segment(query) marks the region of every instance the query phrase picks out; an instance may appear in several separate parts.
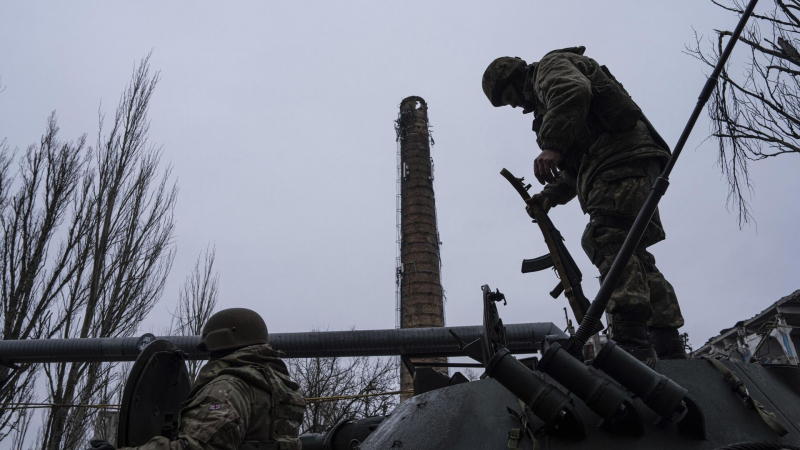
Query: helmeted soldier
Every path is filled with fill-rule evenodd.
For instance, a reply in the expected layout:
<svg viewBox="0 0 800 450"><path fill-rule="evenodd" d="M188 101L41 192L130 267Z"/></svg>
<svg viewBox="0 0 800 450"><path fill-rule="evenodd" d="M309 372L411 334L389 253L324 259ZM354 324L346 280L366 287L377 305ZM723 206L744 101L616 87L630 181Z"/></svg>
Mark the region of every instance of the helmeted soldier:
<svg viewBox="0 0 800 450"><path fill-rule="evenodd" d="M243 308L233 308L216 312L205 324L198 349L209 352L209 361L200 371L187 400L182 404L176 441L158 436L136 449L143 450L257 449L281 450L300 450L301 445L298 438L299 426L303 419L305 403L298 384L290 379L286 365L268 343L268 328L259 313ZM114 450L113 446L107 442L93 440L91 449Z"/></svg>
<svg viewBox="0 0 800 450"><path fill-rule="evenodd" d="M601 279L607 274L654 182L670 155L668 147L644 117L640 109L606 67L583 55L584 46L551 51L538 62L529 64L517 57L501 57L492 62L483 75L482 85L484 92L494 106L523 107L523 113L534 112L533 126L541 152L534 161L534 175L545 187L529 201L540 205L546 213L551 207L565 204L577 197L583 211L591 217L582 238L582 246L593 263L600 271ZM608 305L608 311L612 316L611 336L622 347L641 359L652 357L655 352L661 358L687 358L678 330L684 323L673 287L655 267L655 258L645 249L666 238L657 210L636 251L629 261Z"/></svg>

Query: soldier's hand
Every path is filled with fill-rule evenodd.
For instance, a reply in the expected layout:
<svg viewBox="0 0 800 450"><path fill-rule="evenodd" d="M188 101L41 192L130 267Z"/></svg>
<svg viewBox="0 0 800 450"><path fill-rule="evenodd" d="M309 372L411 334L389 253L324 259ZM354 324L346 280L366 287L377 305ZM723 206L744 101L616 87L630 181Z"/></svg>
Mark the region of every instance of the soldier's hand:
<svg viewBox="0 0 800 450"><path fill-rule="evenodd" d="M544 185L546 182L550 183L556 181L556 177L558 176L558 165L561 159L561 153L555 150L551 150L545 149L537 156L534 162L534 172L535 176L540 183Z"/></svg>
<svg viewBox="0 0 800 450"><path fill-rule="evenodd" d="M90 446L85 450L116 450L116 447L106 441L97 439L92 439L90 442Z"/></svg>
<svg viewBox="0 0 800 450"><path fill-rule="evenodd" d="M544 213L548 213L548 211L552 208L553 204L550 198L547 197L541 193L537 193L528 200L526 200L527 205L526 210L531 218L536 218L530 205L537 204L542 209Z"/></svg>

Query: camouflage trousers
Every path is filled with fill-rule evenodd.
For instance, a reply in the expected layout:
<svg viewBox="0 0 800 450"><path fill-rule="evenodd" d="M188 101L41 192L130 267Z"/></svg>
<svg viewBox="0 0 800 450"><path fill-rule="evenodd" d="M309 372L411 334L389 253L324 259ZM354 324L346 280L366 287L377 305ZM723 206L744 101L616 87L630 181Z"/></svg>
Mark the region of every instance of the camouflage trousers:
<svg viewBox="0 0 800 450"><path fill-rule="evenodd" d="M593 263L599 268L602 281L613 263L635 218L650 192L650 188L660 172L660 163L654 159L642 159L602 171L590 185L588 191L579 193L585 201L587 211L591 218L582 238L582 246ZM610 299L607 310L611 314L624 316L628 320L645 320L650 327L681 327L684 323L675 292L672 286L657 269L654 256L645 249L666 238L657 210L637 249L625 267L623 274Z"/></svg>

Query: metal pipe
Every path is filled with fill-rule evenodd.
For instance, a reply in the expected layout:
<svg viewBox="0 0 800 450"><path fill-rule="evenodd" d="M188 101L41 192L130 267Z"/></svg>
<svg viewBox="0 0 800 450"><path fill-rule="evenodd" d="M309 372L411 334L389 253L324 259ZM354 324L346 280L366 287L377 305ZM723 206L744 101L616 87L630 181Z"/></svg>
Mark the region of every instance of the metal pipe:
<svg viewBox="0 0 800 450"><path fill-rule="evenodd" d="M270 344L277 350L283 351L289 358L376 356L406 355L415 357L464 356L459 344L451 333L451 329L464 342L468 343L479 338L482 326L424 328L286 333L274 333L270 335ZM141 337L107 338L22 340L0 340L0 362L10 364L69 362L134 361L143 347L154 336L146 335ZM567 338L566 334L552 323L524 323L506 325L508 348L512 353L536 353L540 348L540 343L545 336L555 335L561 338ZM157 338L169 340L185 353L190 361L207 359L208 354L196 349L200 336L163 336Z"/></svg>

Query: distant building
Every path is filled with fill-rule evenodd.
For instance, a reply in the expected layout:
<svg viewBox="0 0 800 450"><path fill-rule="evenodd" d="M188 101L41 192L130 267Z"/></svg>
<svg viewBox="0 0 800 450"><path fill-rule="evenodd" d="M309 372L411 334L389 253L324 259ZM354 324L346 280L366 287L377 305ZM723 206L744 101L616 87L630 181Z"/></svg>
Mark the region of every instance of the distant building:
<svg viewBox="0 0 800 450"><path fill-rule="evenodd" d="M746 362L755 362L769 364L782 364L799 365L797 349L800 345L800 289L782 298L752 318L738 322L732 327L721 331L719 335L711 338L701 347L691 354L695 357L713 357L719 359L728 359Z"/></svg>

